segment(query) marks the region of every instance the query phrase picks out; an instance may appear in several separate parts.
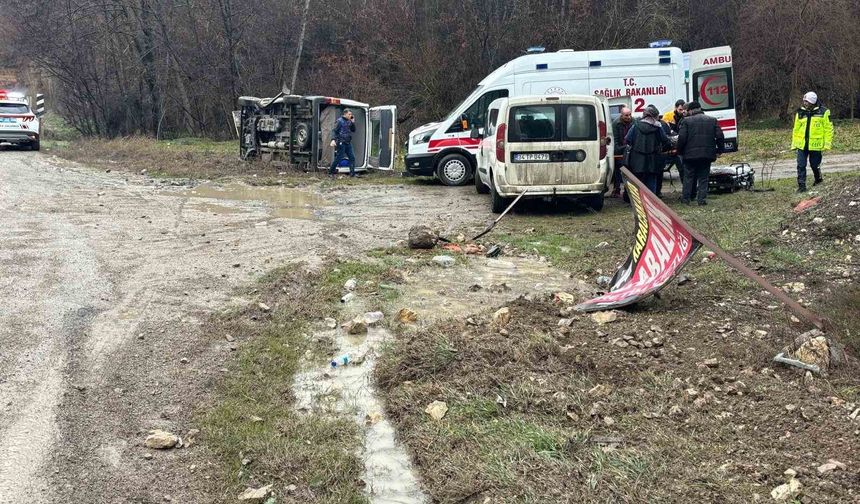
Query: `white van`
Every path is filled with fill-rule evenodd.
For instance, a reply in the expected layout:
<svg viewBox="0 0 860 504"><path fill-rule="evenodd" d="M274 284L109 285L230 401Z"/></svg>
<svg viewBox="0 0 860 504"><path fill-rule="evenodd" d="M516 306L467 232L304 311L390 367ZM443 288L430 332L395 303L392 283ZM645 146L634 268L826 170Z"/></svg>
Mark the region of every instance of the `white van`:
<svg viewBox="0 0 860 504"><path fill-rule="evenodd" d="M480 82L475 90L443 120L420 127L411 132L406 147L405 165L408 172L415 175L434 175L447 185L463 185L469 182L475 170L479 141L470 137L472 127L485 127L487 106L496 99L532 95L601 95L616 109L623 103L629 103L638 117L648 104L654 104L662 113L671 110L678 99L698 100L706 113L717 118L724 132L727 152L737 150L737 128L733 82L731 47L726 46L685 53L675 47L594 51L563 50L551 53L528 54L512 60L493 72Z"/></svg>
<svg viewBox="0 0 860 504"><path fill-rule="evenodd" d="M492 212L499 213L507 207L510 199L527 190L526 197L575 197L594 210L601 210L613 167L613 158L611 154L612 130L609 124L609 110L607 100L601 97L585 95L566 95L562 96L528 96L498 99L489 104L486 128L474 128L470 136L480 142L476 159L477 171L474 180L478 193L490 193Z"/></svg>

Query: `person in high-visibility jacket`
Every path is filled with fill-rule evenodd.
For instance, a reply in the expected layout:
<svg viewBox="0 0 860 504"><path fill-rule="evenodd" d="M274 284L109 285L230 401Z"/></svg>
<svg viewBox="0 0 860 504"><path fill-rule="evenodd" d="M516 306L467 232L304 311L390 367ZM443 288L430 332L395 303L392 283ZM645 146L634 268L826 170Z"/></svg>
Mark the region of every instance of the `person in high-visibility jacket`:
<svg viewBox="0 0 860 504"><path fill-rule="evenodd" d="M794 123L791 148L797 150L797 172L798 192L804 192L808 189L806 185L807 163L811 166L814 176L813 186L823 182L820 167L822 159L822 152L831 149L833 134L833 127L830 117L830 111L820 103L816 92L807 92L803 98L802 107L797 110Z"/></svg>

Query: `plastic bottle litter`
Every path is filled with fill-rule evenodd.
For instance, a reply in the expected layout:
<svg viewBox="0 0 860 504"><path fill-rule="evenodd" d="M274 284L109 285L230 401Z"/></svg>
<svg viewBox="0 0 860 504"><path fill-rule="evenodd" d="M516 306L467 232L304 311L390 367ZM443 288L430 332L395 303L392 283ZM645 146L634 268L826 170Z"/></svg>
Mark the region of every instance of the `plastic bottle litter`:
<svg viewBox="0 0 860 504"><path fill-rule="evenodd" d="M349 364L351 360L349 354L344 354L334 359L330 362L332 369L340 366L345 366Z"/></svg>
<svg viewBox="0 0 860 504"><path fill-rule="evenodd" d="M350 292L349 292L342 297L340 301L342 303L346 303L350 301L354 298L354 293Z"/></svg>

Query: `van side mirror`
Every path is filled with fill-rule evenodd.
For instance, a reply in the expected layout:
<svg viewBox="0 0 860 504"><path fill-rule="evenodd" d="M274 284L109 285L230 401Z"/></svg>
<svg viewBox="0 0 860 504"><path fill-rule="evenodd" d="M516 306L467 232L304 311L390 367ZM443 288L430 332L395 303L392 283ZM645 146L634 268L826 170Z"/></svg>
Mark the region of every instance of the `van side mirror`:
<svg viewBox="0 0 860 504"><path fill-rule="evenodd" d="M483 133L482 128L474 127L473 127L471 131L470 138L475 139L479 139L483 138Z"/></svg>

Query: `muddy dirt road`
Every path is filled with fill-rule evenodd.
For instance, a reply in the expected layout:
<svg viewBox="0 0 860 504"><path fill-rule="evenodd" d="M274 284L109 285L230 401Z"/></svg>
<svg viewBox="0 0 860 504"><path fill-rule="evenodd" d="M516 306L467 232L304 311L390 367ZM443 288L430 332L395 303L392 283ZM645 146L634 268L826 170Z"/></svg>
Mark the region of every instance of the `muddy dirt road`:
<svg viewBox="0 0 860 504"><path fill-rule="evenodd" d="M175 461L147 461L141 443L149 429L160 428L182 433L186 416L230 353L194 330L211 312L243 301L231 297L237 288L284 261L298 260L317 265L327 253L348 256L404 238L411 224L441 222L453 230L467 223L485 222L487 204L468 187L455 190L441 187L352 187L347 191L336 188L322 197L291 190L270 188L256 192L241 188L177 187L147 178L96 171L32 152L0 152L0 437L0 503L74 503L161 502L165 493L182 503L184 496L205 494L205 482ZM167 489L158 474L182 473Z"/></svg>

